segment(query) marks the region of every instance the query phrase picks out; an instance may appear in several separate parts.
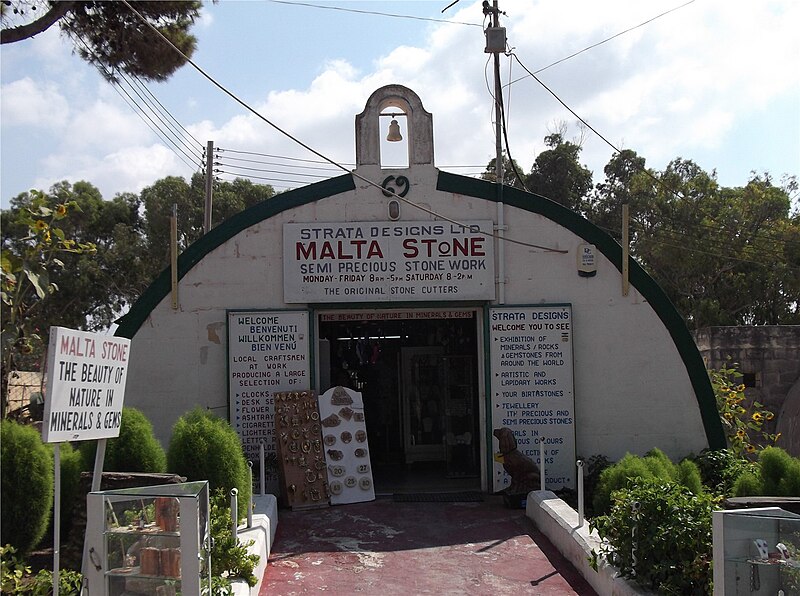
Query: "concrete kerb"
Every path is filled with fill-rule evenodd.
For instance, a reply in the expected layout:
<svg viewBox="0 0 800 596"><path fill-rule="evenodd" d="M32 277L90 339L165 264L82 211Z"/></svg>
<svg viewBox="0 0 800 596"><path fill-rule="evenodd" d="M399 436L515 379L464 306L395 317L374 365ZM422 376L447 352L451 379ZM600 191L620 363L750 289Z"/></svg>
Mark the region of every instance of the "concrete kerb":
<svg viewBox="0 0 800 596"><path fill-rule="evenodd" d="M268 560L275 537L278 521L278 513L277 500L274 495L257 495L253 497L254 504L253 523L251 528L247 528L245 523L238 528L238 537L241 544L253 542L248 548L248 554L255 554L260 557L258 565L254 571L254 575L258 578L258 583L251 589L244 580L236 580L232 582L233 596L246 596L259 593L267 565Z"/></svg>
<svg viewBox="0 0 800 596"><path fill-rule="evenodd" d="M618 569L600 559L597 572L590 566L589 561L592 549L599 553L601 541L595 530L590 533L588 522L584 519L584 524L579 527L578 513L551 491L532 491L527 497L526 514L561 553L581 574L600 596L629 596L653 594L619 576Z"/></svg>

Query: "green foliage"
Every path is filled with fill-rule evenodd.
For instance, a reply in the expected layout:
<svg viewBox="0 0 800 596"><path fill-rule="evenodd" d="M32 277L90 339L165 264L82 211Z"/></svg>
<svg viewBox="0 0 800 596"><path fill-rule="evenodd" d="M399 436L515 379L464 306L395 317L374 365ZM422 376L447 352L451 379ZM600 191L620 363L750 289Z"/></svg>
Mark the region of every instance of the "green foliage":
<svg viewBox="0 0 800 596"><path fill-rule="evenodd" d="M781 435L764 432L763 428L764 422L774 419L773 413L763 408L762 404L753 400L748 400L745 394L745 386L741 383L742 373L738 371L735 364L729 368L724 364L720 370L709 370L709 375L716 399L717 407L728 441L729 448L738 456L755 453L767 446L774 445Z"/></svg>
<svg viewBox="0 0 800 596"><path fill-rule="evenodd" d="M6 544L0 548L0 591L4 594L19 594L26 576L30 574L31 570L30 566L26 565L22 559L16 555L17 549L10 544Z"/></svg>
<svg viewBox="0 0 800 596"><path fill-rule="evenodd" d="M29 594L32 596L50 596L52 593L53 575L51 570L41 569L29 582L24 590L19 594ZM68 595L76 595L80 594L83 582L83 577L81 573L73 570L63 569L59 569L59 594Z"/></svg>
<svg viewBox="0 0 800 596"><path fill-rule="evenodd" d="M79 489L81 471L83 470L82 461L82 457L80 451L74 449L70 443L61 443L59 447L60 451L61 493L61 536L65 538L72 523L72 513Z"/></svg>
<svg viewBox="0 0 800 596"><path fill-rule="evenodd" d="M138 472L163 473L166 469L166 453L161 445L154 435L152 424L141 411L133 408L123 407L119 437L107 440L103 467L105 471L116 472ZM83 441L80 447L83 458L83 466L85 470L93 470L96 450L96 441Z"/></svg>
<svg viewBox="0 0 800 596"><path fill-rule="evenodd" d="M734 486L734 495L739 496L772 496L795 497L800 495L800 458L794 458L783 450L776 447L768 447L759 454L759 465L754 469L741 475Z"/></svg>
<svg viewBox="0 0 800 596"><path fill-rule="evenodd" d="M605 542L600 553L626 577L634 577L644 587L655 590L660 594L686 595L693 594L703 595L712 593L712 515L714 500L707 494L693 494L678 484L657 479L639 479L632 482L629 488L615 491L612 506L608 514L594 519L591 524Z"/></svg>
<svg viewBox="0 0 800 596"><path fill-rule="evenodd" d="M702 481L705 487L713 494L725 497L733 496L734 485L740 476L746 472L752 465L729 449L715 450L705 449L694 460L700 471Z"/></svg>
<svg viewBox="0 0 800 596"><path fill-rule="evenodd" d="M594 493L593 506L595 513L606 513L611 506L613 491L627 487L632 480L637 478L646 479L657 479L679 483L688 489L699 493L702 489L699 470L693 462L686 460L679 465L674 465L663 452L654 448L643 457L627 454L617 463L604 469Z"/></svg>
<svg viewBox="0 0 800 596"><path fill-rule="evenodd" d="M238 488L238 511L241 517L245 516L251 497L250 473L238 435L228 422L198 407L179 418L174 426L168 450L168 469L172 472L186 477L190 481L208 479L211 491L221 488L227 493L233 488Z"/></svg>
<svg viewBox="0 0 800 596"><path fill-rule="evenodd" d="M232 531L230 501L226 492L221 489L216 489L211 496L210 532L213 539L213 546L211 555L212 567L212 576L224 579L233 578L243 578L251 587L256 585L258 578L254 575L254 571L260 560L258 555L248 554L247 548L251 544L240 544L238 538L234 537Z"/></svg>
<svg viewBox="0 0 800 596"><path fill-rule="evenodd" d="M0 425L0 447L2 451L2 466L0 470L0 502L2 502L0 526L1 533L0 544L10 544L23 554L33 549L40 541L47 530L53 503L54 470L52 452L42 441L35 427L21 425L9 420L1 420Z"/></svg>
<svg viewBox="0 0 800 596"><path fill-rule="evenodd" d="M0 411L6 413L8 374L16 370L24 370L24 364L35 354L40 352L43 345L41 327L36 316L59 288L54 278L57 271L64 268L63 258L71 254L93 254L96 247L92 244L69 238L64 228L66 224L79 208L75 202L61 202L51 205L43 193L33 192L25 206L16 210L10 237L7 228L7 218L3 217L2 246L0 261L0 287L2 331L0 337L2 356L0 363Z"/></svg>
<svg viewBox="0 0 800 596"><path fill-rule="evenodd" d="M585 512L587 516L592 516L594 513L593 503L596 490L602 472L611 465L610 461L605 455L596 454L585 459L580 457L578 458L584 462L584 492ZM577 494L575 499L577 503Z"/></svg>
<svg viewBox="0 0 800 596"><path fill-rule="evenodd" d="M677 464L676 471L677 475L676 477L677 483L686 488L693 494L700 494L703 490L703 485L699 468L696 463L688 459L685 459Z"/></svg>
<svg viewBox="0 0 800 596"><path fill-rule="evenodd" d="M584 200L592 188L592 171L580 164L579 159L582 148L580 144L565 140L566 127L562 127L560 131L546 136L544 140L549 149L540 152L535 159L531 172L526 181L526 185L530 192L544 196L574 211L581 212Z"/></svg>

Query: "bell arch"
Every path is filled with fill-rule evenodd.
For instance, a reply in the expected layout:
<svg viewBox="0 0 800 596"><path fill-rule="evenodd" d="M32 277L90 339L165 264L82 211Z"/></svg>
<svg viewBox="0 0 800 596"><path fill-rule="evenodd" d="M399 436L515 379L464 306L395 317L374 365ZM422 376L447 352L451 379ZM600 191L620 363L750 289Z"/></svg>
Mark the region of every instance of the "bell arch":
<svg viewBox="0 0 800 596"><path fill-rule="evenodd" d="M356 147L356 166L373 165L381 166L381 156L380 137L382 133L381 122L381 113L389 109L397 110L406 115L408 158L409 167L417 165L434 165L432 115L425 110L419 97L414 91L402 85L392 84L379 88L368 98L364 110L355 117Z"/></svg>

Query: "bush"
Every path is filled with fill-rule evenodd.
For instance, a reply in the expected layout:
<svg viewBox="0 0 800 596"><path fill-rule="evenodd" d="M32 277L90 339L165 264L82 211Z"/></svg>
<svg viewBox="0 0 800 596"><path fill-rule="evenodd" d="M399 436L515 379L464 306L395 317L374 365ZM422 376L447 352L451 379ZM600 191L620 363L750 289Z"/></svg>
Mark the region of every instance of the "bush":
<svg viewBox="0 0 800 596"><path fill-rule="evenodd" d="M2 448L0 475L0 499L2 503L0 544L10 544L23 555L38 545L47 530L53 503L54 470L52 452L42 441L38 431L30 426L24 426L9 420L1 420L0 425L0 444Z"/></svg>
<svg viewBox="0 0 800 596"><path fill-rule="evenodd" d="M231 524L230 498L224 490L218 489L213 492L210 501L210 533L212 538L211 569L212 576L227 580L231 578L243 578L251 588L256 585L258 578L254 575L254 571L260 559L259 555L249 554L247 550L248 544L240 544L237 538L233 536Z"/></svg>
<svg viewBox="0 0 800 596"><path fill-rule="evenodd" d="M713 494L725 497L733 496L735 484L741 475L747 471L751 464L730 449L713 450L705 449L694 460L699 469L704 486Z"/></svg>
<svg viewBox="0 0 800 596"><path fill-rule="evenodd" d="M171 472L184 476L190 481L208 479L211 491L221 488L227 493L233 488L238 488L238 510L240 518L246 515L251 496L250 473L238 435L226 421L198 407L180 418L174 426L168 450L168 467Z"/></svg>
<svg viewBox="0 0 800 596"><path fill-rule="evenodd" d="M663 452L654 448L643 457L627 454L618 462L603 470L594 492L593 503L594 511L599 514L608 512L611 506L611 496L613 491L627 487L634 478L648 479L659 479L663 481L672 481L684 486L693 492L698 493L702 491L702 484L699 470L693 462L685 460L679 465L674 465Z"/></svg>
<svg viewBox="0 0 800 596"><path fill-rule="evenodd" d="M82 455L79 451L74 449L70 443L60 443L61 496L61 532L62 538L67 536L72 523L72 513L79 489L80 479L80 475L83 468L82 463Z"/></svg>
<svg viewBox="0 0 800 596"><path fill-rule="evenodd" d="M163 448L154 435L152 425L142 412L133 408L123 408L119 437L107 440L103 471L120 472L138 472L163 473L166 469L166 455ZM96 451L96 441L83 441L80 448L83 458L83 465L85 470L93 471Z"/></svg>
<svg viewBox="0 0 800 596"><path fill-rule="evenodd" d="M714 500L707 494L692 494L688 489L673 482L667 482L657 479L636 479L629 488L614 492L610 514L593 519L592 525L604 541L601 553L593 553L596 557L601 554L626 577L634 577L639 584L662 594L712 594L712 515Z"/></svg>
<svg viewBox="0 0 800 596"><path fill-rule="evenodd" d="M782 449L775 447L768 447L759 453L758 464L754 470L740 476L734 487L734 495L739 496L783 496L792 497L800 495L800 459L792 457Z"/></svg>

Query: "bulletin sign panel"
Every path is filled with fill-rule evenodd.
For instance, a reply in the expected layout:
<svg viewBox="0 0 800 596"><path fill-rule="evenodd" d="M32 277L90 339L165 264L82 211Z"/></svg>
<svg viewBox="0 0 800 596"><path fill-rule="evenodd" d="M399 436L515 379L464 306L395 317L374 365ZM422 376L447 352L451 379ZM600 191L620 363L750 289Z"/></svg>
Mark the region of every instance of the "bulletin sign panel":
<svg viewBox="0 0 800 596"><path fill-rule="evenodd" d="M540 443L543 443L546 489L558 490L564 487L574 489L576 485L574 391L572 336L572 313L570 305L490 307L488 316L491 370L492 430L503 427L511 429L516 439L519 451L541 466ZM501 490L510 484L510 479L499 462L494 462L492 477L495 492ZM493 439L495 453L498 447L497 440Z"/></svg>
<svg viewBox="0 0 800 596"><path fill-rule="evenodd" d="M277 458L275 436L275 394L280 392L309 390L310 386L310 346L308 330L309 320L307 311L256 311L228 311L228 370L230 422L239 435L247 459L258 463L262 444L267 458ZM267 475L266 486L269 491L278 488L278 474L272 467Z"/></svg>

